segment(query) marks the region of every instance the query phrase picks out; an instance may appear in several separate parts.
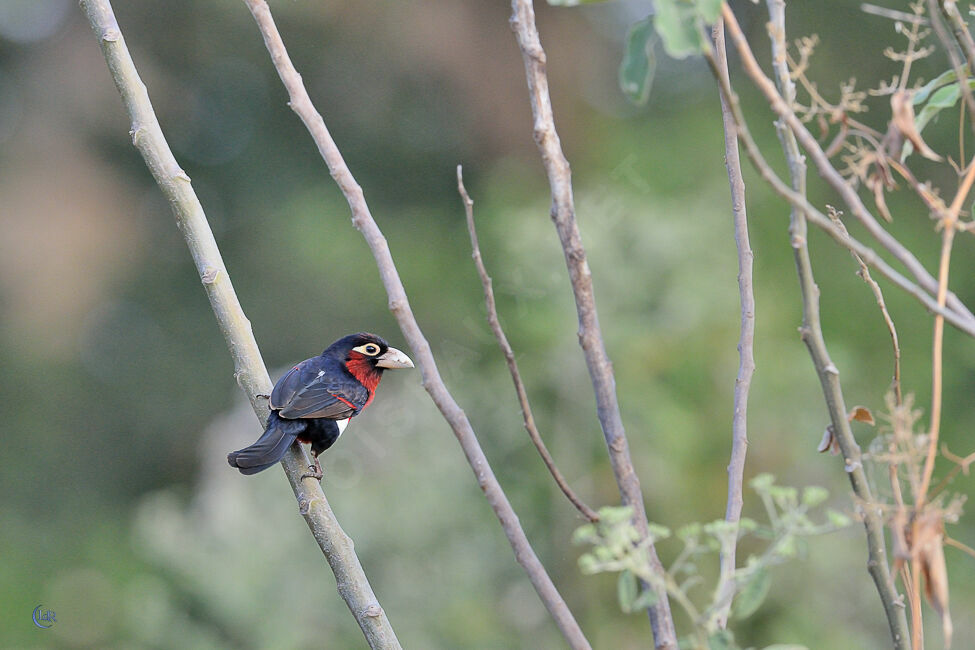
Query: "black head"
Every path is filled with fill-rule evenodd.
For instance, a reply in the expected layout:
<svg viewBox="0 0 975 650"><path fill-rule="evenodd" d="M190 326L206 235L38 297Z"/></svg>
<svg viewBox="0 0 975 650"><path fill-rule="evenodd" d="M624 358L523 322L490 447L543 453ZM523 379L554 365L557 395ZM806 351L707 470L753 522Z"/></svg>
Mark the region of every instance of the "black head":
<svg viewBox="0 0 975 650"><path fill-rule="evenodd" d="M390 346L381 336L365 332L360 332L342 338L334 342L324 351L322 356L332 356L344 362L354 361L360 363L369 362L378 369L411 368L415 366L406 354Z"/></svg>

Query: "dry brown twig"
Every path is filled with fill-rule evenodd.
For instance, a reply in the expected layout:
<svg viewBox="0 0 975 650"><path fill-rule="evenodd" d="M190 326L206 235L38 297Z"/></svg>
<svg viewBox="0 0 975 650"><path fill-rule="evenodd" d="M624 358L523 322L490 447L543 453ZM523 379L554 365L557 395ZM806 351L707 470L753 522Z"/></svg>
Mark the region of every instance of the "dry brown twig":
<svg viewBox="0 0 975 650"><path fill-rule="evenodd" d="M373 255L389 300L389 306L416 358L423 380L423 385L452 429L473 471L479 485L504 530L515 555L566 641L573 648L588 649L590 644L534 551L515 513L479 444L470 422L445 385L439 372L431 349L414 316L386 240L371 214L361 187L356 181L330 134L320 113L315 109L299 74L292 63L265 0L244 0L256 22L275 67L289 95L289 105L306 126L331 174L350 206L353 224L362 234Z"/></svg>
<svg viewBox="0 0 975 650"><path fill-rule="evenodd" d="M855 190L832 165L821 146L793 111L789 102L785 101L777 90L775 85L762 71L731 9L726 4L721 7L728 34L740 55L744 70L765 97L773 111L778 115L795 135L799 143L814 163L819 173L841 198L851 214L859 221L875 240L906 268L928 295L936 295L938 291L938 282L917 259L914 254L882 227L866 207ZM961 322L975 323L975 318L966 306L953 294L948 292L946 304ZM872 267L880 269L869 257L857 251ZM972 335L975 330L967 325L963 330Z"/></svg>
<svg viewBox="0 0 975 650"><path fill-rule="evenodd" d="M473 202L463 183L462 166L458 164L457 171L458 191L464 205L467 226L472 246L472 257L482 285L487 313L487 320L508 366L523 415L524 425L532 442L557 485L566 497L581 514L591 522L599 521L599 514L583 502L573 491L556 465L536 426L526 389L519 370L514 353L501 326L494 294L492 281L484 265L475 226L473 211Z"/></svg>
<svg viewBox="0 0 975 650"><path fill-rule="evenodd" d="M634 469L616 395L613 369L604 345L594 297L591 274L576 220L570 166L563 152L555 125L545 65L546 58L537 30L532 0L512 0L511 26L515 33L524 63L533 117L533 132L549 182L552 200L550 213L562 245L577 309L579 341L583 350L595 394L598 416L623 504L633 508L635 526L643 538L649 538L647 517L639 479ZM653 587L658 601L648 609L656 648L677 648L676 633L665 586L661 582ZM648 562L654 573L663 577L664 571L653 545L647 545Z"/></svg>
<svg viewBox="0 0 975 650"><path fill-rule="evenodd" d="M131 120L131 136L157 183L173 207L176 220L195 262L215 315L233 357L237 382L246 394L262 425L268 416L266 395L270 393L271 383L250 325L241 308L201 205L186 174L179 166L166 141L151 104L146 87L140 78L126 46L109 0L80 0L98 40ZM400 645L382 607L376 598L354 551L352 540L345 534L335 517L318 482L310 478L300 479L310 463L300 445L293 445L283 460L282 465L298 501L299 509L334 573L338 590L356 619L371 648L399 649Z"/></svg>

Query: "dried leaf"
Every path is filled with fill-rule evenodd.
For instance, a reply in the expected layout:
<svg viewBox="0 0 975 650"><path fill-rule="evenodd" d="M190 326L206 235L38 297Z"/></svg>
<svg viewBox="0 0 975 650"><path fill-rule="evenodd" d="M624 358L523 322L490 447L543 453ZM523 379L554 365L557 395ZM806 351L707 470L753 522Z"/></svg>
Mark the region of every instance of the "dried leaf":
<svg viewBox="0 0 975 650"><path fill-rule="evenodd" d="M866 407L858 405L852 408L848 414L848 421L860 421L872 425L876 424L871 411Z"/></svg>
<svg viewBox="0 0 975 650"><path fill-rule="evenodd" d="M828 425L825 430L821 441L817 447L817 451L821 453L828 451L833 455L836 455L840 453L839 445L834 433L832 425Z"/></svg>
<svg viewBox="0 0 975 650"><path fill-rule="evenodd" d="M942 624L945 648L950 647L953 630L949 609L949 592L948 577L943 549L944 535L943 523L939 515L926 515L917 522L914 552L919 556L921 568L925 581L925 595L933 609L939 614Z"/></svg>
<svg viewBox="0 0 975 650"><path fill-rule="evenodd" d="M929 160L939 161L943 159L925 143L916 127L912 99L909 91L897 91L891 97L891 106L892 116L887 135L890 139L898 140L898 135L910 141L916 151ZM892 157L897 157L895 153Z"/></svg>
<svg viewBox="0 0 975 650"><path fill-rule="evenodd" d="M873 193L875 205L883 218L888 222L892 222L892 217L886 203L884 191L884 184L876 174L871 174L867 179L865 184Z"/></svg>

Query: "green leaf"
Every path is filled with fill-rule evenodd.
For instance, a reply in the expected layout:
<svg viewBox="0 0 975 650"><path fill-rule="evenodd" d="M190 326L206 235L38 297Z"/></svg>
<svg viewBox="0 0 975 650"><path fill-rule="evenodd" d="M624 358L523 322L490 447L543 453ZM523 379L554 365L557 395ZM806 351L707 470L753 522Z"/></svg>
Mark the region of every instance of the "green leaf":
<svg viewBox="0 0 975 650"><path fill-rule="evenodd" d="M593 555L587 553L579 557L578 562L581 572L585 574L594 574L600 572L600 568L599 563Z"/></svg>
<svg viewBox="0 0 975 650"><path fill-rule="evenodd" d="M585 524L577 528L572 535L572 543L576 545L587 543L596 543L599 538L595 524L589 523L590 524Z"/></svg>
<svg viewBox="0 0 975 650"><path fill-rule="evenodd" d="M851 523L851 518L845 514L829 508L826 513L829 523L837 528L841 528L849 526Z"/></svg>
<svg viewBox="0 0 975 650"><path fill-rule="evenodd" d="M727 630L719 630L708 636L708 646L710 650L736 650L738 647L734 640L733 634Z"/></svg>
<svg viewBox="0 0 975 650"><path fill-rule="evenodd" d="M641 106L647 102L654 75L656 63L654 48L656 40L651 17L632 24L629 29L625 40L623 57L619 69L619 83L623 92L631 102Z"/></svg>
<svg viewBox="0 0 975 650"><path fill-rule="evenodd" d="M802 493L802 503L809 507L814 507L826 501L829 495L828 490L820 486L807 486Z"/></svg>
<svg viewBox="0 0 975 650"><path fill-rule="evenodd" d="M915 93L913 97L913 101L914 105L919 105L925 101L933 91L948 83L955 81L957 77L953 68L948 70L929 82Z"/></svg>
<svg viewBox="0 0 975 650"><path fill-rule="evenodd" d="M950 108L956 104L960 96L960 85L957 83L953 83L937 90L931 97L926 106L932 106L936 108Z"/></svg>
<svg viewBox="0 0 975 650"><path fill-rule="evenodd" d="M620 606L623 611L627 613L634 611L634 604L637 599L639 589L636 577L630 570L623 570L619 575L617 585L617 592Z"/></svg>
<svg viewBox="0 0 975 650"><path fill-rule="evenodd" d="M648 587L649 588L644 589L632 604L633 611L638 611L646 609L656 604L658 600L658 597L656 593L653 589Z"/></svg>
<svg viewBox="0 0 975 650"><path fill-rule="evenodd" d="M628 521L633 517L633 510L632 506L605 506L599 509L600 523L604 524L608 526Z"/></svg>
<svg viewBox="0 0 975 650"><path fill-rule="evenodd" d="M755 612L767 596L771 585L771 576L766 568L760 567L751 572L748 581L734 600L733 611L735 618L740 619L746 618Z"/></svg>
<svg viewBox="0 0 975 650"><path fill-rule="evenodd" d="M704 51L708 44L702 37L700 31L703 26L716 18L715 4L714 0L657 0L655 4L656 12L654 26L662 41L666 51L671 57L681 59ZM720 11L720 1L716 5ZM713 16L709 21L707 16Z"/></svg>
<svg viewBox="0 0 975 650"><path fill-rule="evenodd" d="M769 473L763 473L754 477L749 483L752 489L758 492L767 492L774 484L775 479L773 475Z"/></svg>

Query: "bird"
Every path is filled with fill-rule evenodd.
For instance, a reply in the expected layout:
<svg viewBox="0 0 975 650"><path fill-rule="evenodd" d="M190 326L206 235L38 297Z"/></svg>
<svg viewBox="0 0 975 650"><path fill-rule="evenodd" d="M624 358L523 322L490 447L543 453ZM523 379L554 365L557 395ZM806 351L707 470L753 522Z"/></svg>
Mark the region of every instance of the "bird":
<svg viewBox="0 0 975 650"><path fill-rule="evenodd" d="M227 462L246 476L258 473L279 462L295 440L310 444L314 463L301 478L312 477L320 481L323 475L318 456L333 445L345 429L350 419L358 414L372 402L385 369L413 368L414 364L404 352L392 347L380 336L366 332L359 332L339 339L326 348L320 356L309 358L297 364L279 379L268 397L271 410L264 433L253 445L228 453Z"/></svg>

